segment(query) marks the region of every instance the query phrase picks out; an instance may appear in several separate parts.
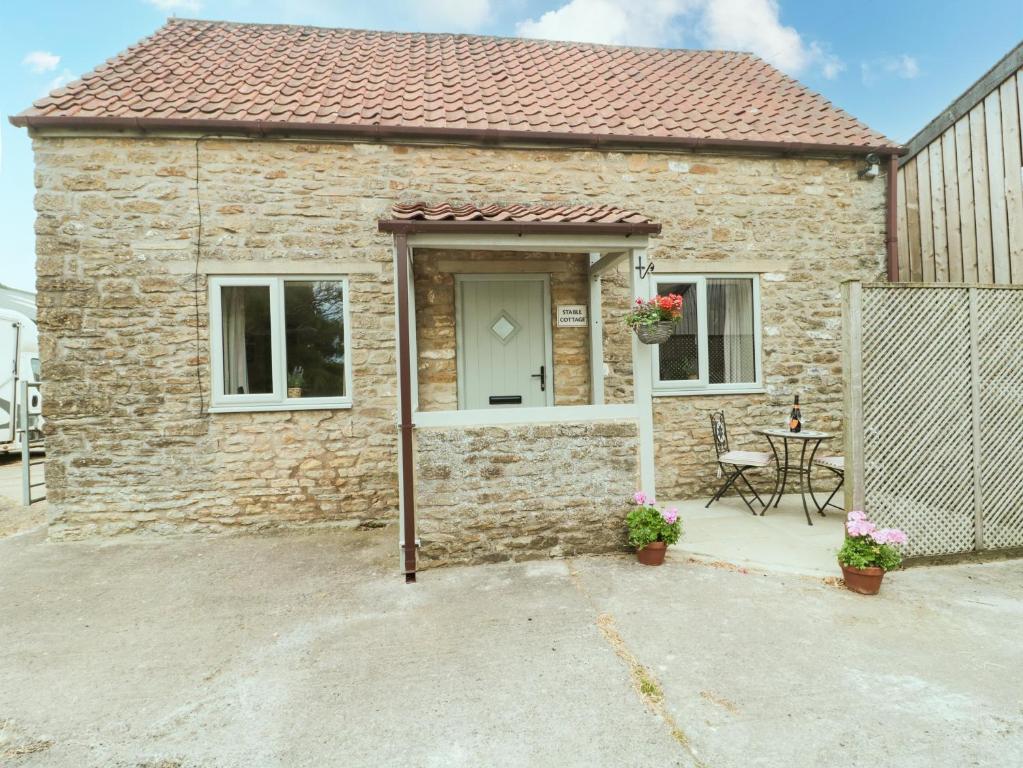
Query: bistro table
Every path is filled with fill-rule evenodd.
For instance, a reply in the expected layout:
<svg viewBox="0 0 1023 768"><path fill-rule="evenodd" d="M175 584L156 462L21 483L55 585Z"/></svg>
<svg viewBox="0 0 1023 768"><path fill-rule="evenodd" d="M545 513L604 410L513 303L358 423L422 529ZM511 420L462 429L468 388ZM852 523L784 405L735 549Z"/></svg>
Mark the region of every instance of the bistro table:
<svg viewBox="0 0 1023 768"><path fill-rule="evenodd" d="M754 433L764 435L767 439L774 455L776 468L776 479L775 488L761 515L773 504L776 508L788 482L789 472L798 474L804 512L808 525L813 525L807 502L807 492L810 487L810 473L812 469L814 457L821 443L834 437L832 433L804 429L799 432L793 432L784 428L767 428L754 429ZM798 459L798 463L791 463L789 442L800 443ZM823 512L811 495L811 500L818 513L824 516ZM791 456L795 458L796 448L794 444ZM784 447L779 455L779 441Z"/></svg>

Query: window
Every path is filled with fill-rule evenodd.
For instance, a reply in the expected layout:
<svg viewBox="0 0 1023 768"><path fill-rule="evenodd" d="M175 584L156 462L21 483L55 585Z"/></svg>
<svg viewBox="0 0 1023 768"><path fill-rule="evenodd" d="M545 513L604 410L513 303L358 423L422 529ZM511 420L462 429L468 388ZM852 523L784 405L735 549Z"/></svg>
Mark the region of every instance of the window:
<svg viewBox="0 0 1023 768"><path fill-rule="evenodd" d="M213 382L212 406L214 411L346 407L351 404L351 373L347 352L350 347L347 318L348 290L347 280L334 277L216 277L210 279L211 347Z"/></svg>
<svg viewBox="0 0 1023 768"><path fill-rule="evenodd" d="M662 393L678 394L713 391L748 391L761 389L760 350L759 285L756 276L698 276L681 275L669 277L659 276L656 285L657 294L663 295L674 293L683 296L683 310L671 339L654 349L654 375L655 389Z"/></svg>

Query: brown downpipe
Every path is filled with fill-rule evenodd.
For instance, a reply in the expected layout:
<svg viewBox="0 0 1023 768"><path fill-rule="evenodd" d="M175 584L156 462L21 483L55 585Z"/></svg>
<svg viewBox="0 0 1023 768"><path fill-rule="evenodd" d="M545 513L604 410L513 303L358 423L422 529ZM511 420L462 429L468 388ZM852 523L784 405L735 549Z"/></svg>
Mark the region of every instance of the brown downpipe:
<svg viewBox="0 0 1023 768"><path fill-rule="evenodd" d="M416 579L416 550L414 478L413 465L413 435L411 370L408 250L407 234L399 233L394 235L395 255L395 273L397 296L399 397L400 464L403 518L403 570L407 583L414 583Z"/></svg>
<svg viewBox="0 0 1023 768"><path fill-rule="evenodd" d="M897 212L897 179L898 165L897 154L888 154L888 165L886 177L887 188L886 203L885 238L888 282L899 282L898 245Z"/></svg>

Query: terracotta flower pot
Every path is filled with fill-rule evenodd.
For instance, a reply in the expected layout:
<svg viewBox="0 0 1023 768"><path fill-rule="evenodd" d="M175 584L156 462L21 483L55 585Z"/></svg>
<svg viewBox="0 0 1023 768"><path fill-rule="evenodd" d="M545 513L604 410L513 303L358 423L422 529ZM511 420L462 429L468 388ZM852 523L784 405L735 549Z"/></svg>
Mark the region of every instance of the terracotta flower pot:
<svg viewBox="0 0 1023 768"><path fill-rule="evenodd" d="M633 326L637 336L642 343L650 345L657 345L662 344L669 340L672 336L675 328L675 323L671 321L662 321L649 325L639 325Z"/></svg>
<svg viewBox="0 0 1023 768"><path fill-rule="evenodd" d="M842 571L844 580L848 589L861 594L873 595L879 592L885 572L883 568L877 567L857 568L839 563Z"/></svg>
<svg viewBox="0 0 1023 768"><path fill-rule="evenodd" d="M666 542L653 542L637 550L636 554L639 562L645 565L658 566L664 563L666 552Z"/></svg>

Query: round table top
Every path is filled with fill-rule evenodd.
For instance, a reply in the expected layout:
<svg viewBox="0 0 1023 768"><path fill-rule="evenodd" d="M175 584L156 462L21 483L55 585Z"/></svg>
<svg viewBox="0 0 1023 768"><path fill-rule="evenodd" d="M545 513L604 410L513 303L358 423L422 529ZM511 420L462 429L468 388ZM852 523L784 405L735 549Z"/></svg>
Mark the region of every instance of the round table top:
<svg viewBox="0 0 1023 768"><path fill-rule="evenodd" d="M762 427L764 428L753 429L754 433L787 439L805 440L814 439L819 439L821 440L833 438L835 434L824 432L804 429L797 433L792 432L786 428Z"/></svg>

